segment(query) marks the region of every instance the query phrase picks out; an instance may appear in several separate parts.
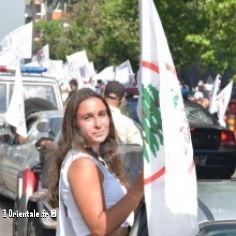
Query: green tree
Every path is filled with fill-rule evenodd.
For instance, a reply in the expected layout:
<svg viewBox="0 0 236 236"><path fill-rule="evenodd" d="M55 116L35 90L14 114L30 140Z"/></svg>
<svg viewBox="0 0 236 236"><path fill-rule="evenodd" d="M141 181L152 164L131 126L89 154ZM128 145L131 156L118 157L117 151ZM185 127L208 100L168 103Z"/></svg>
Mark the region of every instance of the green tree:
<svg viewBox="0 0 236 236"><path fill-rule="evenodd" d="M164 1L155 1L162 19L166 32L174 60L178 70L182 71L192 65L199 68L200 71L205 72L212 69L223 74L229 68L234 69L236 64L235 58L236 48L235 42L236 32L235 23L236 25L236 17L235 13L236 9L236 0L229 0L225 1L217 0L194 0L188 1L170 0Z"/></svg>
<svg viewBox="0 0 236 236"><path fill-rule="evenodd" d="M81 0L76 2L73 7L73 12L66 15L61 22L40 22L37 27L42 31L42 38L38 47L49 42L51 55L53 59L64 59L66 55L84 49L86 50L90 59L95 62L95 67L99 70L111 64L116 65L129 58L136 71L139 65L140 50L139 35L138 0ZM212 70L218 73L223 73L228 69L232 69L232 74L235 73L236 63L236 45L235 41L236 35L236 0L155 0L155 3L161 18L177 70L181 73L191 66L198 68L203 73ZM69 27L64 27L66 22Z"/></svg>
<svg viewBox="0 0 236 236"><path fill-rule="evenodd" d="M66 29L62 26L61 22L55 21L50 21L44 22L46 21L42 21L36 24L36 30L41 32L41 39L39 43L34 45L34 50L37 50L48 43L50 46L50 57L53 59L65 59L65 57L70 50L67 37L67 33Z"/></svg>
<svg viewBox="0 0 236 236"><path fill-rule="evenodd" d="M131 0L127 1L121 0L114 0L112 1L105 1L102 14L102 18L104 41L104 50L109 56L109 60L110 64L118 64L128 59L132 62L133 66L137 69L139 62L140 45L139 44L138 5L138 0Z"/></svg>

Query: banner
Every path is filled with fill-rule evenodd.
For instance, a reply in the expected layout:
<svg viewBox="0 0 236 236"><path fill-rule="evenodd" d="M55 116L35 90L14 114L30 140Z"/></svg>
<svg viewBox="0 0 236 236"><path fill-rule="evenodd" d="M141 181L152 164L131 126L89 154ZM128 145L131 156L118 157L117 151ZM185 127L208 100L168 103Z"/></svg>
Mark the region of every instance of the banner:
<svg viewBox="0 0 236 236"><path fill-rule="evenodd" d="M22 26L11 32L5 37L0 45L0 64L12 67L11 66L15 67L17 64L19 59L26 58L31 58L32 54L32 34L33 26L32 22Z"/></svg>
<svg viewBox="0 0 236 236"><path fill-rule="evenodd" d="M227 86L218 94L216 98L217 104L217 111L219 123L223 126L226 126L224 119L225 113L227 109L231 96L233 85L233 81L230 81Z"/></svg>
<svg viewBox="0 0 236 236"><path fill-rule="evenodd" d="M72 54L68 56L66 56L66 58L69 64L70 63L76 63L78 67L88 64L89 62L86 51L84 50L77 52Z"/></svg>
<svg viewBox="0 0 236 236"><path fill-rule="evenodd" d="M97 80L102 80L100 81L106 82L115 80L114 66L109 66L103 69L103 70L96 74L94 76L97 82Z"/></svg>
<svg viewBox="0 0 236 236"><path fill-rule="evenodd" d="M198 230L197 221L197 190L195 168L193 160L193 153L189 126L184 109L182 97L174 65L162 25L154 4L152 0L140 0L141 56L140 66L142 86L142 118L144 142L144 167L145 199L147 211L147 215L149 236L192 236L196 234Z"/></svg>
<svg viewBox="0 0 236 236"><path fill-rule="evenodd" d="M123 84L124 85L128 85L132 83L133 82L132 80L134 75L131 64L129 60L126 60L115 68L115 80L116 80Z"/></svg>
<svg viewBox="0 0 236 236"><path fill-rule="evenodd" d="M83 50L72 54L68 56L66 56L67 60L68 68L70 75L71 78L77 79L79 84L83 85L84 82L88 82L90 79L90 74L94 72L89 71L91 70L91 65L89 61L85 50ZM80 88L82 88L81 85Z"/></svg>
<svg viewBox="0 0 236 236"><path fill-rule="evenodd" d="M220 88L221 82L221 78L220 74L218 74L215 79L212 90L212 92L210 96L209 107L209 111L211 114L216 113L217 113L217 103L216 98Z"/></svg>
<svg viewBox="0 0 236 236"><path fill-rule="evenodd" d="M128 85L130 82L130 76L128 68L121 68L123 69L119 69L117 70L116 68L115 79L115 80L119 82L124 85Z"/></svg>
<svg viewBox="0 0 236 236"><path fill-rule="evenodd" d="M19 63L16 69L15 78L15 82L11 99L7 112L5 116L5 120L11 125L16 128L16 133L24 137L28 136L27 135L26 123L25 118L25 114L24 95L23 90L22 79L20 70L20 66Z"/></svg>
<svg viewBox="0 0 236 236"><path fill-rule="evenodd" d="M46 62L50 59L49 56L49 45L47 44L39 50L32 58L32 62L37 61L39 65L39 66L43 66L45 65L45 61Z"/></svg>
<svg viewBox="0 0 236 236"><path fill-rule="evenodd" d="M59 81L63 79L64 78L63 75L63 61L61 60L53 60L49 59L46 61L44 61L43 66L48 69L46 70L48 71L44 72L45 77L46 76L50 76L54 77Z"/></svg>

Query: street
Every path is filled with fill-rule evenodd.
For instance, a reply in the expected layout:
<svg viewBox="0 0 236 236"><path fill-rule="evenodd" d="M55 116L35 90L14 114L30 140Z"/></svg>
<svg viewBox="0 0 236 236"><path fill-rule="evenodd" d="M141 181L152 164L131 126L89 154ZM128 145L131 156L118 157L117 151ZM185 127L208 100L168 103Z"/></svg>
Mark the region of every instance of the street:
<svg viewBox="0 0 236 236"><path fill-rule="evenodd" d="M7 216L5 219L4 214L5 216L4 212L6 212L7 213L9 209L13 209L13 202L5 198L1 197L0 198L0 227L1 231L0 235L9 236L13 235L12 234L12 228L13 220Z"/></svg>

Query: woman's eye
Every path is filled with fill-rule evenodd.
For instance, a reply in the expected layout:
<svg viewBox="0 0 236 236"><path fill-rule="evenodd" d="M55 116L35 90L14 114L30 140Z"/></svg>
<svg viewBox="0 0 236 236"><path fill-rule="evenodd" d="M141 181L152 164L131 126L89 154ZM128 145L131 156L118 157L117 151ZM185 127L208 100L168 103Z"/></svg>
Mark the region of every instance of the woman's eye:
<svg viewBox="0 0 236 236"><path fill-rule="evenodd" d="M105 112L103 112L99 114L100 117L104 117L108 114Z"/></svg>
<svg viewBox="0 0 236 236"><path fill-rule="evenodd" d="M92 119L92 117L91 116L87 116L83 118L87 121L88 121Z"/></svg>

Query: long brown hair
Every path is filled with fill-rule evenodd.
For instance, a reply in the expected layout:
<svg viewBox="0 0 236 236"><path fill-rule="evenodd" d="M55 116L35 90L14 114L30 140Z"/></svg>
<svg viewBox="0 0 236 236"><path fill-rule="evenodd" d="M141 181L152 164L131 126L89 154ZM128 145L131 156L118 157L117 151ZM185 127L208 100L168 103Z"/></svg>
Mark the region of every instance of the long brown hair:
<svg viewBox="0 0 236 236"><path fill-rule="evenodd" d="M120 160L118 152L118 144L116 140L115 129L110 110L108 105L103 97L102 97L92 90L88 88L84 88L75 92L69 100L65 110L62 126L61 132L61 136L58 145L58 149L56 153L56 158L54 158L51 168L49 172L48 184L49 202L53 207L57 207L59 198L59 185L60 171L62 163L68 151L72 149L77 150L84 150L91 154L95 155L90 148L85 148L86 144L84 137L81 134L80 129L77 125L77 112L81 103L83 101L93 97L100 99L104 104L106 108L110 123L110 127L109 133L106 139L100 146L99 154L113 174L115 174L124 185L128 188L128 181L127 174L124 169Z"/></svg>

